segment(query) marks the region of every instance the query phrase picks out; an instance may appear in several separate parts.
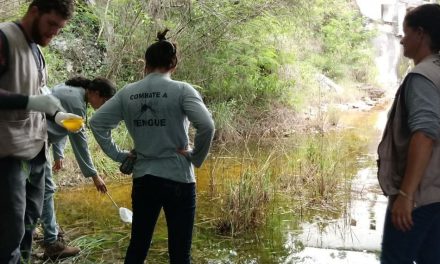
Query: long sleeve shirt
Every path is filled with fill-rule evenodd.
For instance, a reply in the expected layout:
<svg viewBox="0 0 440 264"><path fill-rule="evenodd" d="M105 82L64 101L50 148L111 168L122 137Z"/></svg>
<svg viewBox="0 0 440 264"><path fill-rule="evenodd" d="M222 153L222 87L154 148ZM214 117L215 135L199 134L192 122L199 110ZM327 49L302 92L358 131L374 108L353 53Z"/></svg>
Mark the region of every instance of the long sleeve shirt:
<svg viewBox="0 0 440 264"><path fill-rule="evenodd" d="M141 177L148 174L179 182L189 183L195 181L193 165L200 167L208 154L214 132L214 123L198 92L189 84L172 80L167 74L150 73L141 81L127 85L101 107L90 120L90 125L96 139L105 153L114 160L120 162L128 155L125 151L120 150L111 137L111 130L117 127L120 122L124 121L130 135L133 139L137 156L133 172L133 178ZM177 149L186 149L189 145L189 138L188 134L189 122L195 127L196 131L194 142L194 147L189 158L177 153Z"/></svg>
<svg viewBox="0 0 440 264"><path fill-rule="evenodd" d="M81 171L85 177L91 177L97 175L97 171L94 166L88 146L88 142L85 130L84 128L76 133L69 132L64 128L52 121L48 121L48 131L49 141L52 145L53 155L55 160L61 159L64 157L63 153L66 142L66 138L68 137L74 154ZM52 94L59 99L64 109L68 112L81 116L85 119L86 115L85 89L78 87L72 87L64 84L56 85L52 90Z"/></svg>

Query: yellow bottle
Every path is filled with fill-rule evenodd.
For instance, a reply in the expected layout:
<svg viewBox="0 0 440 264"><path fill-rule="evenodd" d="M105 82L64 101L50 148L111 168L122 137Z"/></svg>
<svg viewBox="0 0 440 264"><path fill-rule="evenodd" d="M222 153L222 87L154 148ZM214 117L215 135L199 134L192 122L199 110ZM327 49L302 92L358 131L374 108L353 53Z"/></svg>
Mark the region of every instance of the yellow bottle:
<svg viewBox="0 0 440 264"><path fill-rule="evenodd" d="M84 120L81 118L68 118L70 119L65 119L61 121L62 125L69 131L72 132L76 132L79 130L80 130L84 123Z"/></svg>

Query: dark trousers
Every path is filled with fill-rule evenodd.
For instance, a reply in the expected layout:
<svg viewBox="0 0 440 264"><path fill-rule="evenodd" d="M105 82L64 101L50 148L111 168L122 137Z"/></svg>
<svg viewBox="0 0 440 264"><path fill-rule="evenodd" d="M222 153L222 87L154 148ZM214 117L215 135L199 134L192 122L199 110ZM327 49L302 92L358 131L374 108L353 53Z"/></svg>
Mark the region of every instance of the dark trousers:
<svg viewBox="0 0 440 264"><path fill-rule="evenodd" d="M24 160L8 157L0 159L0 264L17 264L21 261L25 263L29 262L30 255L32 244L32 234L38 219L41 214L44 191L44 182L45 148L32 160Z"/></svg>
<svg viewBox="0 0 440 264"><path fill-rule="evenodd" d="M388 207L386 214L383 238L382 246L381 259L381 264L413 264L413 260L418 264L440 264L440 203L434 203L417 208L413 211L412 216L414 224L410 231L404 232L396 229L391 221L391 213Z"/></svg>
<svg viewBox="0 0 440 264"><path fill-rule="evenodd" d="M153 233L161 208L164 210L168 231L168 246L170 261L173 264L187 264L191 262L190 255L192 239L192 235L195 213L196 196L194 183L181 183L149 175L144 176L133 180L132 198L133 218L130 243L126 253L125 264L139 264L144 263L146 257L151 243Z"/></svg>

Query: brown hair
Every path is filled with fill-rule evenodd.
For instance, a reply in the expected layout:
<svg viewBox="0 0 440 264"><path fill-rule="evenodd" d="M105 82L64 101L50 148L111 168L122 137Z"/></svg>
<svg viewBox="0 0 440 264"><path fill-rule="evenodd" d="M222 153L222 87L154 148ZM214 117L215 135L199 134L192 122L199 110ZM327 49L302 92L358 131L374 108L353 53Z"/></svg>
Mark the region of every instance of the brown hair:
<svg viewBox="0 0 440 264"><path fill-rule="evenodd" d="M107 98L111 98L116 92L116 87L113 82L107 79L102 77L98 77L92 80L86 78L82 76L76 76L66 81L65 84L69 86L77 87L81 87L87 90L96 91L98 92L100 97Z"/></svg>
<svg viewBox="0 0 440 264"><path fill-rule="evenodd" d="M178 61L177 56L177 51L176 44L171 42L166 39L166 34L170 30L166 29L162 32L157 32L157 41L149 46L145 52L145 56L146 66L152 69L160 68L164 68L168 70L176 67Z"/></svg>
<svg viewBox="0 0 440 264"><path fill-rule="evenodd" d="M409 10L405 17L404 21L406 25L414 29L421 28L430 36L431 42L431 50L435 52L440 52L440 4L424 4Z"/></svg>
<svg viewBox="0 0 440 264"><path fill-rule="evenodd" d="M30 10L33 6L37 7L40 12L43 13L49 13L52 11L54 11L65 19L69 19L72 17L74 10L74 0L33 0L29 6L28 10Z"/></svg>

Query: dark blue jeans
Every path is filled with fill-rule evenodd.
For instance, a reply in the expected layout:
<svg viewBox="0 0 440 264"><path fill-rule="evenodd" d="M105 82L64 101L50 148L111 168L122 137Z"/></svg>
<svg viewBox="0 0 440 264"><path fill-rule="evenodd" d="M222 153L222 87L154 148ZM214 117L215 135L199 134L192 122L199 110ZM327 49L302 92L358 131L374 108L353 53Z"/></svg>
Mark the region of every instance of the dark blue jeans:
<svg viewBox="0 0 440 264"><path fill-rule="evenodd" d="M144 176L133 180L132 199L133 215L133 219L130 242L125 259L125 264L140 264L144 263L146 257L151 243L153 233L160 211L163 207L167 224L168 232L168 246L170 261L173 264L186 264L191 263L190 256L196 201L195 183L181 183L149 175Z"/></svg>
<svg viewBox="0 0 440 264"><path fill-rule="evenodd" d="M11 264L26 263L30 262L30 257L32 242L32 234L39 217L40 217L42 208L44 187L44 174L46 158L45 155L45 147L41 151L36 157L31 160L23 160L11 157L0 158L0 264Z"/></svg>
<svg viewBox="0 0 440 264"><path fill-rule="evenodd" d="M440 203L435 203L417 208L413 211L412 216L414 224L410 231L403 232L395 228L391 221L391 212L388 207L386 214L382 245L381 260L381 264L413 264L414 260L418 264L435 264L440 263Z"/></svg>

